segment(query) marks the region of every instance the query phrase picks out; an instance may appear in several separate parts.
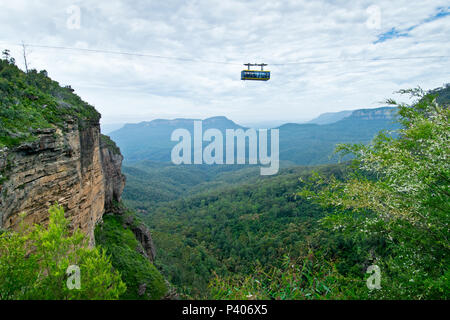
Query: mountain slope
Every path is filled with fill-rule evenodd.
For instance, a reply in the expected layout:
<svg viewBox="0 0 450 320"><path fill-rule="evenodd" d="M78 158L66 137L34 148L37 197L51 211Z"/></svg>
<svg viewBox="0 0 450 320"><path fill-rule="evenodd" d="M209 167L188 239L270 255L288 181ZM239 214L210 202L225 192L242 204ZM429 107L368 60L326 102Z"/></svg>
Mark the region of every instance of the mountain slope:
<svg viewBox="0 0 450 320"><path fill-rule="evenodd" d="M158 119L148 122L143 122L135 124L127 124L120 129L110 133L111 138L116 141L125 157L126 161L152 160L157 161L170 161L171 150L178 142L172 142L170 138L173 131L180 128L186 129L192 133L195 119L180 119L168 120ZM243 128L225 117L214 117L203 120L202 125L204 130L211 128L215 128L225 132L225 129L236 129Z"/></svg>
<svg viewBox="0 0 450 320"><path fill-rule="evenodd" d="M280 160L290 161L300 165L312 165L336 162L336 159L329 159L337 143L368 143L379 130L392 130L399 127L393 123L394 108L378 108L376 109L364 109L353 111L351 115L336 122L322 125L309 123L303 124L286 124L279 127L280 133ZM194 119L176 119L174 120L156 120L134 124L128 124L110 134L120 147L125 157L125 162L132 162L147 160L169 162L172 148L178 143L170 140L171 133L177 128L186 128L192 135ZM202 125L204 130L211 128L219 129L224 135L225 129L245 129L245 128L224 117L216 117L203 120Z"/></svg>
<svg viewBox="0 0 450 320"><path fill-rule="evenodd" d="M330 112L324 113L313 119L307 122L310 123L323 125L321 124L328 124L336 122L345 118L351 115L353 111L347 110L343 111L337 112Z"/></svg>
<svg viewBox="0 0 450 320"><path fill-rule="evenodd" d="M336 144L343 143L369 143L376 134L382 130L395 130L399 128L398 124L394 122L395 108L382 108L354 110L350 116L334 123L322 125L314 124L286 124L280 127L280 159L284 160L288 160L301 165L311 165L331 163L338 161L337 157L332 157Z"/></svg>

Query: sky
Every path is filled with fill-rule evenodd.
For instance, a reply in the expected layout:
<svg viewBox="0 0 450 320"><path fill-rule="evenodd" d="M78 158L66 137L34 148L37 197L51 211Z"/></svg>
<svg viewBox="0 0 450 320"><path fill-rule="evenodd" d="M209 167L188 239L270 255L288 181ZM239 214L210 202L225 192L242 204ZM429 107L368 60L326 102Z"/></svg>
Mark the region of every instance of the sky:
<svg viewBox="0 0 450 320"><path fill-rule="evenodd" d="M79 96L102 112L102 124L132 123L160 118L204 118L224 115L242 125L273 122L304 122L326 112L380 107L387 98L398 98L394 91L419 86L429 90L450 82L450 8L448 0L328 1L280 0L172 0L130 1L122 0L72 1L0 0L0 49L9 48L19 67L24 68L21 43L26 43L28 67L48 71L49 76L63 85L71 85ZM268 64L266 69L271 71L271 79L266 82L240 80L240 72L247 62ZM102 51L73 50L76 48ZM131 53L125 55L112 52Z"/></svg>

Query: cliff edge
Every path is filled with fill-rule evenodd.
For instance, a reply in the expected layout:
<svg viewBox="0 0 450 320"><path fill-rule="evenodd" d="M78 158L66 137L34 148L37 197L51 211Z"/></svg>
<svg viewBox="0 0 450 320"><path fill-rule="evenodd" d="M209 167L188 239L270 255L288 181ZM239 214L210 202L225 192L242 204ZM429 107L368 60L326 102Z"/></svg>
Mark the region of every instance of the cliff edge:
<svg viewBox="0 0 450 320"><path fill-rule="evenodd" d="M121 171L123 157L114 142L100 133L100 115L95 108L82 100L70 86L63 87L49 78L46 71L30 70L27 74L15 66L13 60L3 59L0 63L0 228L17 229L22 218L26 223L46 224L48 220L48 207L56 202L63 206L72 228L79 228L89 237L91 246L95 243L94 232L95 226L100 222L104 213L113 209L115 203L119 203L125 184L125 178ZM143 245L148 246L150 242L146 241Z"/></svg>

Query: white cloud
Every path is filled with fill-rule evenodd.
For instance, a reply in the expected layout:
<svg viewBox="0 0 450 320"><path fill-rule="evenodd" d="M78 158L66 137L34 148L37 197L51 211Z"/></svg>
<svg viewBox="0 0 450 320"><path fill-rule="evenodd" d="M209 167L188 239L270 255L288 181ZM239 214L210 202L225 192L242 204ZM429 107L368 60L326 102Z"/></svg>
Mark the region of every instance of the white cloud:
<svg viewBox="0 0 450 320"><path fill-rule="evenodd" d="M12 45L24 41L31 44L108 50L212 61L229 61L237 64L218 64L63 50L30 47L29 61L32 67L47 70L51 77L63 84L71 84L84 99L93 104L101 111L105 122L150 120L154 118L175 117L190 117L201 118L217 115L225 115L237 121L248 122L271 120L304 120L324 112L379 106L379 101L391 96L394 90L420 85L425 88L433 88L449 81L450 59L378 61L342 61L324 64L276 65L282 63L309 60L349 60L382 57L446 55L450 54L450 16L428 21L442 7L448 6L448 1L420 1L416 0L382 1L249 1L245 0L137 1L33 1L17 0L3 3L0 11L1 47L8 47L21 65L21 48ZM273 78L264 84L240 81L241 62L267 62ZM67 7L75 4L81 8L81 28L77 30L66 29ZM368 17L366 10L371 5L379 6L381 14L381 29L369 29L366 24ZM381 34L389 32L393 28L408 35L374 43Z"/></svg>

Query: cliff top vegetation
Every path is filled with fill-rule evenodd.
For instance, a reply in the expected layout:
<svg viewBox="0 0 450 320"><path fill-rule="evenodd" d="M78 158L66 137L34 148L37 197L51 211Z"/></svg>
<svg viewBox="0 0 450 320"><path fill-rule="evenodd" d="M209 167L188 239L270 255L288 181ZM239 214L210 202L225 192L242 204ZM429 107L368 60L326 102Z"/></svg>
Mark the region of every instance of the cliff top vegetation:
<svg viewBox="0 0 450 320"><path fill-rule="evenodd" d="M13 147L28 141L33 141L36 137L35 133L36 129L58 127L63 128L65 123L68 119L75 119L80 122L87 121L99 121L100 115L97 110L79 97L70 86L63 87L57 82L49 78L46 70L38 71L33 69L25 73L16 66L14 58L10 57L8 50L3 50L3 57L0 61L0 147Z"/></svg>

